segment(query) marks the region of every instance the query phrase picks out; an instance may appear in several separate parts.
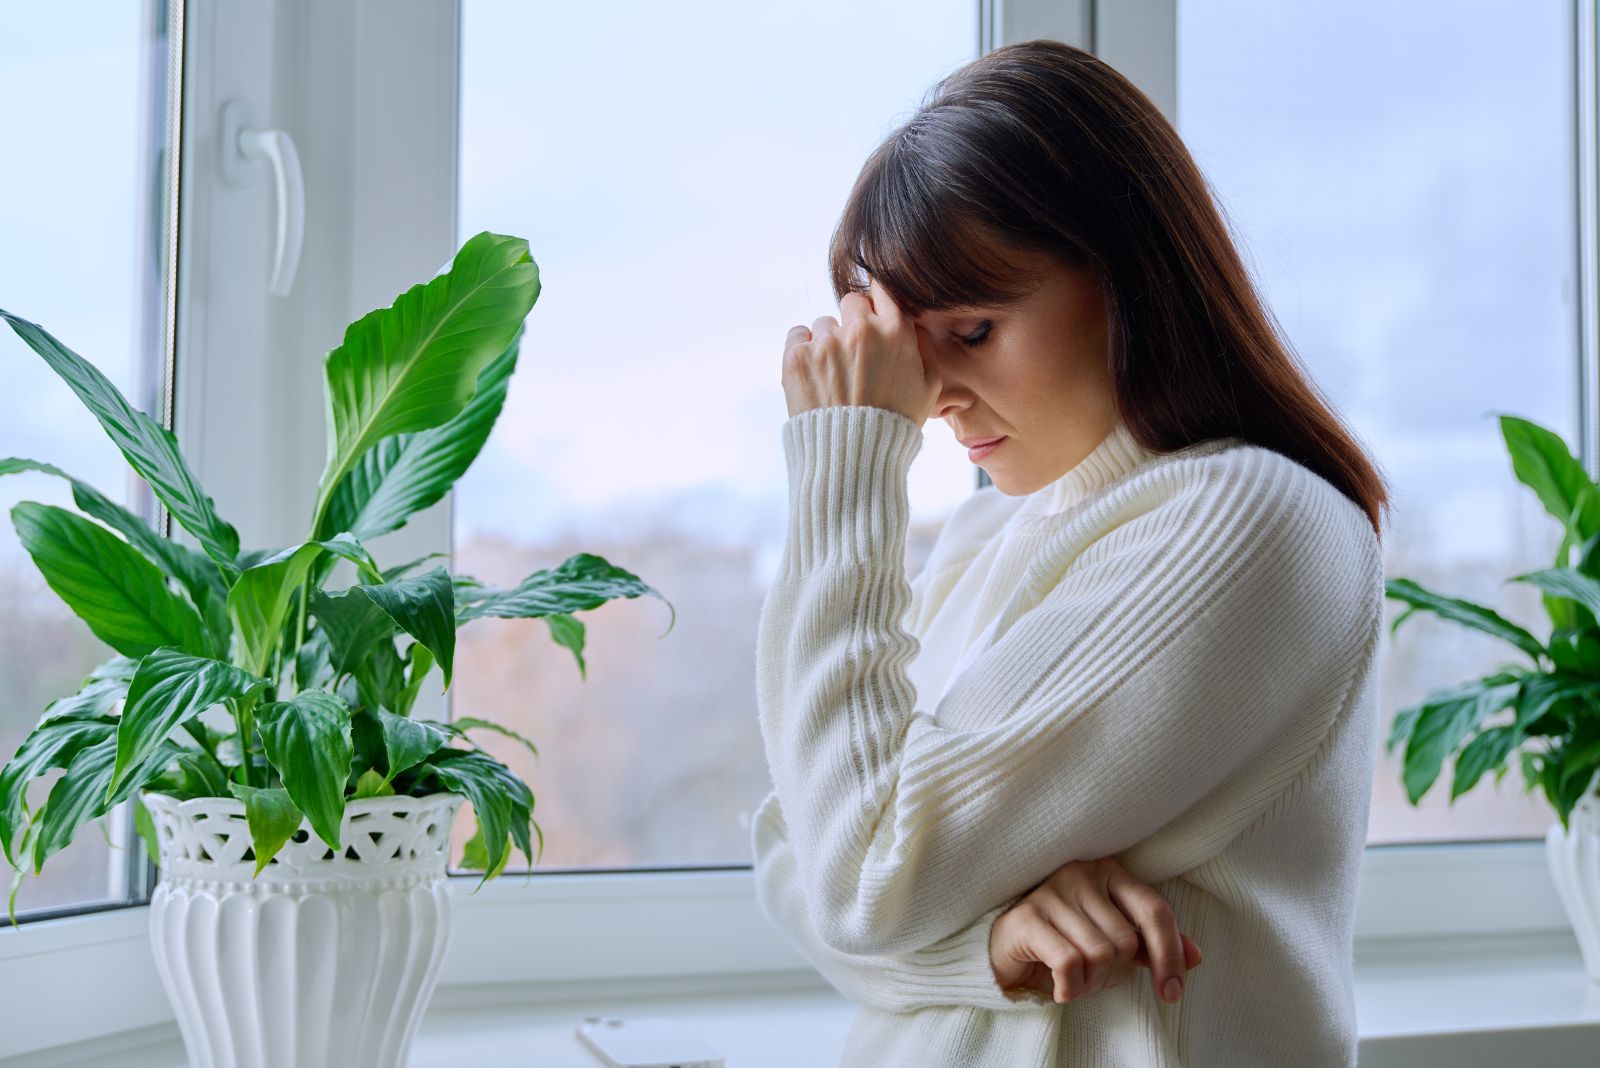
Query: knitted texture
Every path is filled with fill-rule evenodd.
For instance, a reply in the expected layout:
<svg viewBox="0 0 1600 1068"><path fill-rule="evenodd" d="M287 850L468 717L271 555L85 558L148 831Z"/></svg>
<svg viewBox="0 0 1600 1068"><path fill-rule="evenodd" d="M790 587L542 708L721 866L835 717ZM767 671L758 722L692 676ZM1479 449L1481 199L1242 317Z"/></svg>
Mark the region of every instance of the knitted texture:
<svg viewBox="0 0 1600 1068"><path fill-rule="evenodd" d="M756 664L760 730L774 788L757 809L751 835L759 906L835 988L862 1007L848 1037L844 1066L1127 1068L1355 1065L1353 915L1378 739L1375 667L1384 585L1380 546L1363 510L1303 465L1239 438L1215 439L1165 454L1144 450L1119 421L1100 446L1052 484L1018 498L986 486L955 509L915 579L906 577L907 473L923 439L913 420L874 406L832 406L792 416L781 429L790 486L785 550L760 615ZM1000 990L987 958L993 920L1065 862L1109 856L1162 893L1205 956L1176 1005L1159 1000L1142 966L1119 985L1058 1006L1048 996Z"/></svg>

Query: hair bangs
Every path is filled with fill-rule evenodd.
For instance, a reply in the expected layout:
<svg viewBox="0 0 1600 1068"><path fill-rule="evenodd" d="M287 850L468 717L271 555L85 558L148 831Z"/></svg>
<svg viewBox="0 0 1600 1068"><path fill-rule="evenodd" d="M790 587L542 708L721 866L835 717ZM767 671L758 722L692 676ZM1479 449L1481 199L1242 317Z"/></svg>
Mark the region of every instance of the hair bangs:
<svg viewBox="0 0 1600 1068"><path fill-rule="evenodd" d="M952 197L938 195L939 186L916 171L914 157L896 150L899 141L890 140L867 164L843 212L829 251L830 275L836 298L866 289L869 280L910 315L968 307L1001 307L1029 295L1040 283L1040 276L1005 253L1006 244Z"/></svg>

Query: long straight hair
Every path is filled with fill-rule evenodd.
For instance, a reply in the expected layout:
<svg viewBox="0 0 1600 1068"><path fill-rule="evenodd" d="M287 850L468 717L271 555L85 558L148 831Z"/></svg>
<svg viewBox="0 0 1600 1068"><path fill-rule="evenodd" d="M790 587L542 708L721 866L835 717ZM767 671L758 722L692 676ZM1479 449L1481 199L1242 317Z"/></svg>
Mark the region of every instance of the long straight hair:
<svg viewBox="0 0 1600 1068"><path fill-rule="evenodd" d="M1110 370L1120 415L1133 436L1148 449L1162 453L1215 437L1237 436L1285 455L1323 477L1363 509L1381 540L1381 511L1391 508L1383 478L1295 359L1278 325L1257 294L1204 177L1170 123L1136 86L1092 53L1058 41L1039 39L999 47L947 75L930 89L913 116L889 134L863 166L833 234L828 255L834 297L867 289L866 273L910 315L970 305L1005 305L1026 293L1036 281L1009 256L1008 249L1048 253L1057 263L1094 272L1106 300Z"/></svg>

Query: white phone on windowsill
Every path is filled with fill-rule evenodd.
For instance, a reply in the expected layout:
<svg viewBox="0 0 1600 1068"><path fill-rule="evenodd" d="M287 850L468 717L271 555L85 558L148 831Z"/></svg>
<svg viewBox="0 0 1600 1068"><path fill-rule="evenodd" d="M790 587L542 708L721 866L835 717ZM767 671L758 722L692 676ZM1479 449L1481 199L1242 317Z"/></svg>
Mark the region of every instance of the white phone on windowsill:
<svg viewBox="0 0 1600 1068"><path fill-rule="evenodd" d="M725 1058L668 1018L645 1018L587 1017L574 1028L578 1039L600 1058L608 1068L725 1068Z"/></svg>

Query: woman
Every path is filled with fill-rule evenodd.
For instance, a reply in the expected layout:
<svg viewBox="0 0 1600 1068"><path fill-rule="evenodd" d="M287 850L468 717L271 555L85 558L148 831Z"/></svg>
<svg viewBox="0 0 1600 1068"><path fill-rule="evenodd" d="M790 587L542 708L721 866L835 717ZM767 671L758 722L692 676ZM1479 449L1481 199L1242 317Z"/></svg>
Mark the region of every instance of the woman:
<svg viewBox="0 0 1600 1068"><path fill-rule="evenodd" d="M997 49L951 74L865 164L830 249L840 315L791 330L783 358L790 515L785 554L759 620L759 720L775 789L757 810L752 835L759 903L838 988L863 1006L847 1039L848 1066L1190 1066L1354 1066L1353 911L1377 742L1375 663L1381 626L1380 476L1295 364L1256 295L1197 168L1169 124L1135 87L1087 51L1040 39ZM994 481L955 509L916 578L905 579L906 473L932 416L966 442L1000 439L970 453ZM1151 968L1151 984L1123 982L1135 962Z"/></svg>

